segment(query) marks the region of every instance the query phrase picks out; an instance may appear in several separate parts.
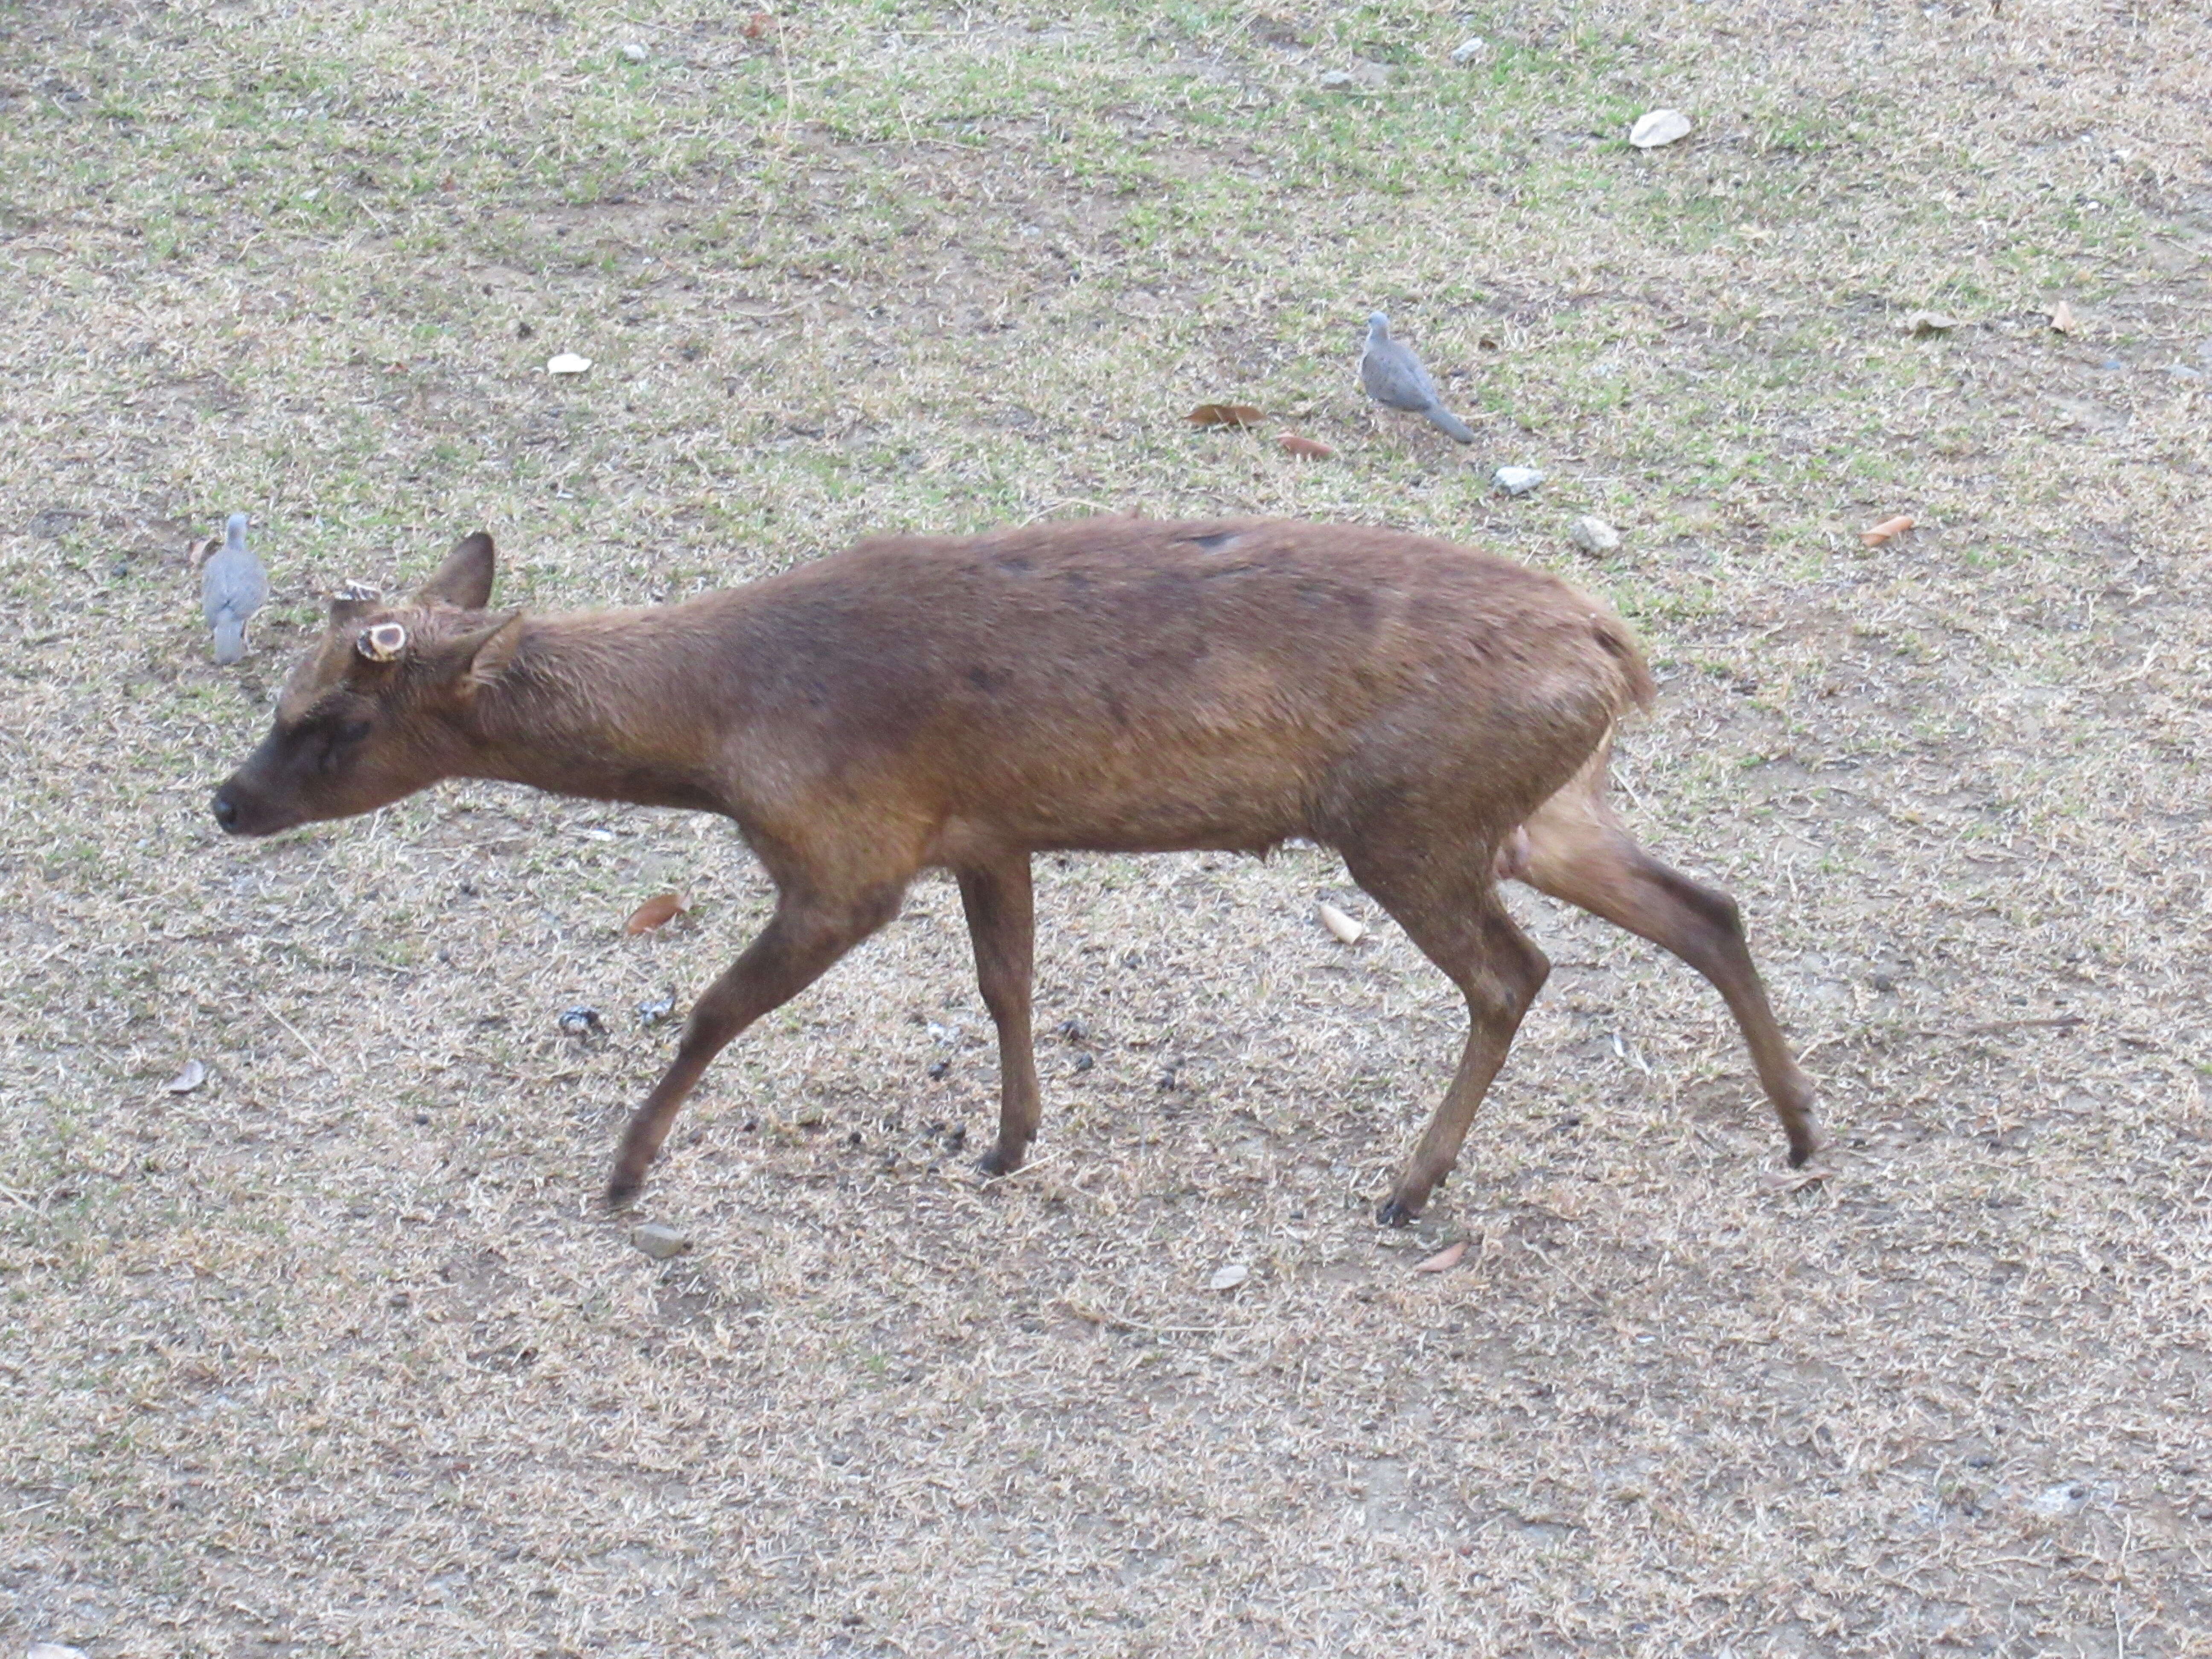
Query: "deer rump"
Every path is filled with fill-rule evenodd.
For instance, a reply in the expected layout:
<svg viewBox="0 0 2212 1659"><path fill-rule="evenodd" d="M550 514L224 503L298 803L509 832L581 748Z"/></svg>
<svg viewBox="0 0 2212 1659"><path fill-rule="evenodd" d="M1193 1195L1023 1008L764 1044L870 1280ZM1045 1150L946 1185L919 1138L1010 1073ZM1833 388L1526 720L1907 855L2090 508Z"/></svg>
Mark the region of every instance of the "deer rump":
<svg viewBox="0 0 2212 1659"><path fill-rule="evenodd" d="M1480 551L1381 530L1257 520L1178 524L1113 519L1033 526L969 539L882 538L763 581L658 610L546 617L488 615L495 553L488 536L468 538L407 606L340 599L322 644L294 670L270 736L215 797L222 827L246 835L370 809L448 775L504 778L565 793L718 811L735 820L778 886L778 906L762 933L695 1005L676 1057L629 1124L607 1194L617 1205L635 1197L681 1105L716 1052L894 916L919 869L947 866L957 878L1002 1060L1000 1131L981 1167L1000 1174L1020 1165L1042 1113L1030 1036L1031 854L1042 851L1265 850L1294 836L1324 842L1467 998L1471 1027L1457 1074L1379 1217L1405 1223L1443 1178L1548 965L1498 902L1498 877L1516 877L1662 944L1722 990L1801 1164L1818 1146L1807 1084L1775 1023L1731 900L1655 860L1630 838L1603 799L1611 731L1652 689L1632 636L1613 614L1559 580Z"/></svg>

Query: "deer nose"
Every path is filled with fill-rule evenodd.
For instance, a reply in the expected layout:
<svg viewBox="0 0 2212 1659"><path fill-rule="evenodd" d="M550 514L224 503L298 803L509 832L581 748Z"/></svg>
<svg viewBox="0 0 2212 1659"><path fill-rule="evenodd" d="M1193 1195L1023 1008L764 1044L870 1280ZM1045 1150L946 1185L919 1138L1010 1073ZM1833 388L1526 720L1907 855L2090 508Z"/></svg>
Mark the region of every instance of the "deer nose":
<svg viewBox="0 0 2212 1659"><path fill-rule="evenodd" d="M240 814L239 806L229 785L227 784L217 790L213 799L211 810L216 819L224 831L234 832Z"/></svg>

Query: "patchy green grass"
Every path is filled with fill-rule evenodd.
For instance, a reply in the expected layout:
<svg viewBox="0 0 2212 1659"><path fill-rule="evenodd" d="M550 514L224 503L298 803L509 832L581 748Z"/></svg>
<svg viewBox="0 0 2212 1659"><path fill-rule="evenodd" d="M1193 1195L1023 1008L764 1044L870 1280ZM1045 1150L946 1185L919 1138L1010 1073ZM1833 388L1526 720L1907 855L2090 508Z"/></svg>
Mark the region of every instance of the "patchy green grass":
<svg viewBox="0 0 2212 1659"><path fill-rule="evenodd" d="M0 1640L133 1654L856 1652L2179 1655L2208 1651L2206 864L2208 67L2190 8L1712 3L974 8L829 0L752 28L749 9L402 4L352 10L126 3L0 17L1 589L7 599L0 975ZM1516 897L1557 969L1423 1234L1378 1237L1368 1210L1446 1079L1462 1023L1443 982L1325 855L1039 860L1046 1136L1033 1170L986 1186L957 1143L986 1131L994 1074L952 890L926 883L896 924L718 1062L649 1194L699 1248L660 1267L589 1212L615 1133L670 1046L632 1007L698 990L767 915L767 884L723 825L465 786L254 847L222 843L204 813L334 586L419 575L459 531L494 528L514 602L648 605L772 571L880 529L945 531L1097 511L1280 514L1389 523L1493 545L1601 589L1644 630L1664 696L1620 757L1625 799L1656 848L1732 886L1842 1149L1824 1186L1772 1190L1779 1144L1710 989L1632 939ZM277 586L240 672L211 668L185 549L245 507ZM1351 371L1363 317L1389 308L1481 434L1471 454L1364 404ZM1185 410L1229 396L1271 411L1256 434L1192 431ZM630 907L677 887L695 908L662 935L620 938ZM1681 145L1635 152L1628 125L1662 104L1697 122ZM1318 896L1382 925L1348 952L1313 922ZM1626 533L1602 561L1565 539L1588 511ZM584 1048L554 1024L574 1003L604 1011L609 1039ZM1499 462L1547 471L1527 501L1489 491ZM1920 527L1872 550L1856 532L1900 511ZM1286 428L1335 446L1327 464L1284 456Z"/></svg>

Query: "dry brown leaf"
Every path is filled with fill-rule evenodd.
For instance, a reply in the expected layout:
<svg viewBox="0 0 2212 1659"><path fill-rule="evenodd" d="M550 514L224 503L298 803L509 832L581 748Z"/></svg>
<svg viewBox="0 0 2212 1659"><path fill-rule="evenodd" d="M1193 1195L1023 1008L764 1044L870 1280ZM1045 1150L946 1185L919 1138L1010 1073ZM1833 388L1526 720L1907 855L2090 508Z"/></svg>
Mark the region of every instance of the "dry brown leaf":
<svg viewBox="0 0 2212 1659"><path fill-rule="evenodd" d="M2054 331L2068 334L2076 332L2080 325L2068 301L2061 301L2055 305L2050 314L2050 326Z"/></svg>
<svg viewBox="0 0 2212 1659"><path fill-rule="evenodd" d="M1820 1165L1809 1164L1798 1169L1784 1171L1770 1170L1760 1175L1759 1183L1763 1189L1776 1194L1791 1193L1823 1182L1833 1175L1833 1170Z"/></svg>
<svg viewBox="0 0 2212 1659"><path fill-rule="evenodd" d="M647 901L630 915L624 925L624 933L633 936L652 931L666 924L686 908L680 896L672 892L659 895Z"/></svg>
<svg viewBox="0 0 2212 1659"><path fill-rule="evenodd" d="M755 12L750 15L744 27L743 32L746 39L758 40L774 33L777 27L775 17L766 12Z"/></svg>
<svg viewBox="0 0 2212 1659"><path fill-rule="evenodd" d="M1280 447L1291 456L1312 459L1324 459L1331 458L1334 453L1332 447L1320 441L1293 433L1285 433L1279 439Z"/></svg>
<svg viewBox="0 0 2212 1659"><path fill-rule="evenodd" d="M163 1085L166 1092L174 1095L188 1093L201 1086L208 1074L206 1066L196 1059L190 1059L179 1073Z"/></svg>
<svg viewBox="0 0 2212 1659"><path fill-rule="evenodd" d="M1192 410L1186 418L1192 424L1201 427L1230 426L1242 428L1255 425L1266 418L1263 412L1256 407L1238 404L1205 404Z"/></svg>
<svg viewBox="0 0 2212 1659"><path fill-rule="evenodd" d="M1460 1239L1448 1245L1417 1265L1414 1271L1421 1273L1441 1273L1456 1265L1464 1256L1468 1248L1468 1240Z"/></svg>
<svg viewBox="0 0 2212 1659"><path fill-rule="evenodd" d="M1915 520L1911 515L1899 514L1861 532L1863 542L1869 548L1876 547L1915 527Z"/></svg>

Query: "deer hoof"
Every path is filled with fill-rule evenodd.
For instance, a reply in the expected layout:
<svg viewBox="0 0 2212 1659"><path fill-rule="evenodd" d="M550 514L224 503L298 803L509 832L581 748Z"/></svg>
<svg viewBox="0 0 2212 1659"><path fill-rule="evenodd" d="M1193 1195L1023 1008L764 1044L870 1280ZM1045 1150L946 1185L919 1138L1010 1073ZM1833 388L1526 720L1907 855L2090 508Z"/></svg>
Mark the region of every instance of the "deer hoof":
<svg viewBox="0 0 2212 1659"><path fill-rule="evenodd" d="M640 1194L643 1183L641 1178L617 1172L610 1181L603 1196L604 1207L611 1213L622 1213L631 1208Z"/></svg>
<svg viewBox="0 0 2212 1659"><path fill-rule="evenodd" d="M1021 1153L1010 1153L995 1145L978 1162L976 1167L986 1176L995 1177L1011 1173L1019 1167L1022 1158Z"/></svg>
<svg viewBox="0 0 2212 1659"><path fill-rule="evenodd" d="M1378 1207L1376 1218L1379 1225L1394 1228L1402 1228L1410 1224L1415 1218L1416 1212L1395 1197Z"/></svg>

